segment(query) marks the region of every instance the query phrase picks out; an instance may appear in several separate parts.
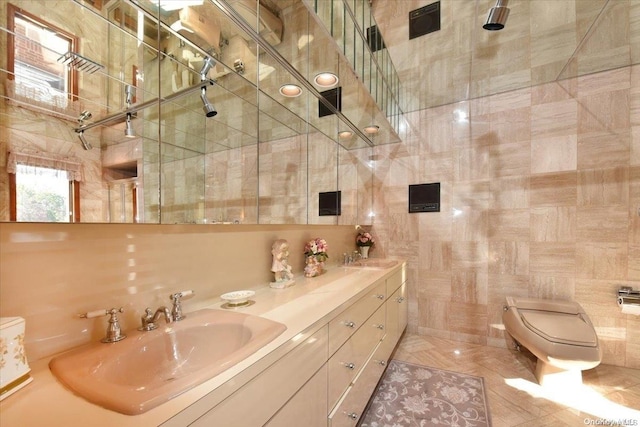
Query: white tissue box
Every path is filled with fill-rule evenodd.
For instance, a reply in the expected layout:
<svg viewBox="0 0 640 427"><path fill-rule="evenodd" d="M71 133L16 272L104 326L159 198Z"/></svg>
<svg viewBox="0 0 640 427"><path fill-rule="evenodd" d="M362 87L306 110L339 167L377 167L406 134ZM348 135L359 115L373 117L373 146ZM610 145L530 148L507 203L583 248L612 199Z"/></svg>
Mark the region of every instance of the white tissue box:
<svg viewBox="0 0 640 427"><path fill-rule="evenodd" d="M32 381L24 347L25 329L25 319L18 317L8 317L4 318L0 318L0 400L5 398L14 393Z"/></svg>

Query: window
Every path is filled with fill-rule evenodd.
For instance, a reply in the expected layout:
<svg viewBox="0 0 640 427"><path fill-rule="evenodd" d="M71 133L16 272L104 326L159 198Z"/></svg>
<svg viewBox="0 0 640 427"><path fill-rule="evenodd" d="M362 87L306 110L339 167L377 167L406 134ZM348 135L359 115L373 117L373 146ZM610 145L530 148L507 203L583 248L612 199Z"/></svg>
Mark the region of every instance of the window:
<svg viewBox="0 0 640 427"><path fill-rule="evenodd" d="M71 222L72 216L72 208L70 192L71 188L66 172L55 169L18 165L16 176L16 207L17 221L24 222Z"/></svg>
<svg viewBox="0 0 640 427"><path fill-rule="evenodd" d="M73 159L60 158L54 155L15 153L9 153L7 168L9 175L10 207L10 220L25 222L80 222L80 192L81 164Z"/></svg>
<svg viewBox="0 0 640 427"><path fill-rule="evenodd" d="M76 37L13 5L8 4L7 9L9 35L8 36L8 63L9 79L15 81L13 86L16 97L29 99L61 108L67 107L68 101L77 99L78 91L77 72L57 60L66 53L76 51L78 42Z"/></svg>

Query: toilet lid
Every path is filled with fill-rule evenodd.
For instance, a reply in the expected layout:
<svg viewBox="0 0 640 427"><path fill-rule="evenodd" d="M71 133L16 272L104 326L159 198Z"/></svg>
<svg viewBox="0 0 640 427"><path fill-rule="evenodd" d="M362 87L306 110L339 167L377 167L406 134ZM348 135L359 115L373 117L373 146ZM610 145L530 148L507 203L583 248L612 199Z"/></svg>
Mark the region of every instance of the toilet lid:
<svg viewBox="0 0 640 427"><path fill-rule="evenodd" d="M525 325L530 329L549 341L557 343L575 345L595 347L597 344L597 338L595 331L591 325L587 323L578 315L545 311L525 310L520 310L521 316Z"/></svg>

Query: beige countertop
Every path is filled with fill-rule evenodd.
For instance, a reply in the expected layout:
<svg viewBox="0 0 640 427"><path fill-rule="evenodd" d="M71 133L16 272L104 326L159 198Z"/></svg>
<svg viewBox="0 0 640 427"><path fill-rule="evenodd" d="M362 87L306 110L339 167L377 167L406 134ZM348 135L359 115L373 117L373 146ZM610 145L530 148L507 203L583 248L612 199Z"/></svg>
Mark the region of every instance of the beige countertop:
<svg viewBox="0 0 640 427"><path fill-rule="evenodd" d="M287 328L282 334L253 354L227 370L167 402L142 414L133 416L125 415L95 405L74 394L57 381L48 368L49 358L31 363L33 382L0 402L0 426L5 427L78 426L108 426L131 427L166 425L184 425L208 407L212 407L300 343L301 334L310 335L353 302L378 280L386 278L402 266L400 262L391 268L361 268L337 266L329 267L323 275L313 278L297 276L295 286L284 289L272 289L268 287L248 288L256 291L255 304L237 310L283 323ZM221 309L221 300L195 303L193 299L184 308L208 308Z"/></svg>

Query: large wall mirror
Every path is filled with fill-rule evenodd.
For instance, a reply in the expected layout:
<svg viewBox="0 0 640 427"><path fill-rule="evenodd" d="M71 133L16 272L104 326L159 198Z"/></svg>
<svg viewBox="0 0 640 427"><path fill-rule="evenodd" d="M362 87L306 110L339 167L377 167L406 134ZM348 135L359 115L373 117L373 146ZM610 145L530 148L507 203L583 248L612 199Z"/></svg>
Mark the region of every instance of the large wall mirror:
<svg viewBox="0 0 640 427"><path fill-rule="evenodd" d="M14 0L0 4L1 42L8 50L0 59L3 81L0 103L0 221L34 221L128 223L351 224L369 222L372 203L372 145L399 141L393 123L398 111L378 107L385 80L354 30L337 42L314 11L301 0L276 1L238 0L72 0L57 2L54 9L44 0ZM319 205L319 194L340 191L341 215L323 215ZM315 76L328 71L338 78L335 84L315 83ZM46 198L47 209L30 207L29 198ZM355 65L340 48L340 43L353 45ZM361 130L372 124L379 128L375 137ZM333 8L345 16L343 2ZM54 215L47 211L51 205L59 212ZM56 189L47 188L56 180Z"/></svg>

